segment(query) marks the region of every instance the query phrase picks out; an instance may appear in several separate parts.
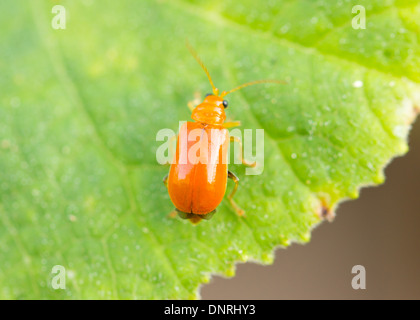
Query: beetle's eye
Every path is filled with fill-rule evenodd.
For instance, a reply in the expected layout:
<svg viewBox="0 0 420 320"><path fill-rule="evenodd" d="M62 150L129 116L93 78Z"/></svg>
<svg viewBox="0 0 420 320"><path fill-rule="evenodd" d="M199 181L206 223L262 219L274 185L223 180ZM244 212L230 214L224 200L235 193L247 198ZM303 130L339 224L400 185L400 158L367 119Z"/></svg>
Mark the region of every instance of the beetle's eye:
<svg viewBox="0 0 420 320"><path fill-rule="evenodd" d="M208 93L204 96L206 97L212 95L212 93Z"/></svg>
<svg viewBox="0 0 420 320"><path fill-rule="evenodd" d="M228 106L228 101L227 100L223 100L223 104L224 108L227 108Z"/></svg>

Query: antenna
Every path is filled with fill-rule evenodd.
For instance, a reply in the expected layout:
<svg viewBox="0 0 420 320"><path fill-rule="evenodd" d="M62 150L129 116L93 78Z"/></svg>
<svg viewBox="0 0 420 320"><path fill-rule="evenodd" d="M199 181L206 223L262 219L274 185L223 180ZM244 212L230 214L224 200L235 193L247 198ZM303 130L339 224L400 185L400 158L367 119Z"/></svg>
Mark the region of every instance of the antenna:
<svg viewBox="0 0 420 320"><path fill-rule="evenodd" d="M228 91L223 91L221 95L221 97L223 97L231 93L241 89L245 87L250 86L257 84L264 83L272 83L287 84L287 82L279 80L273 80L267 79L265 80L258 80L246 83L239 86L235 88Z"/></svg>
<svg viewBox="0 0 420 320"><path fill-rule="evenodd" d="M188 49L191 53L195 59L199 64L202 68L206 74L212 87L214 96L215 95L218 96L219 92L219 90L215 87L209 72L200 58L197 53L188 41L186 41L186 45Z"/></svg>

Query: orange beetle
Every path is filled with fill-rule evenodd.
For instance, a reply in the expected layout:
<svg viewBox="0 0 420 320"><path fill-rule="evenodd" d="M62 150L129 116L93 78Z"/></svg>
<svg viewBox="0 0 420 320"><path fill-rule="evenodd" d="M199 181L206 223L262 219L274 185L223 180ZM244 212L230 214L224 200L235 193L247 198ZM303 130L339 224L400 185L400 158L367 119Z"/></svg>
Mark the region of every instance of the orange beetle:
<svg viewBox="0 0 420 320"><path fill-rule="evenodd" d="M259 83L271 82L278 83L284 83L276 80L260 80L247 83L230 90L221 92L215 87L207 69L191 46L187 42L187 47L205 72L213 89L213 93L206 96L203 102L195 106L192 101L188 105L192 112L191 118L196 122L187 122L182 125L178 136L176 152L168 174L163 180L168 189L169 196L176 209L171 213L171 217L177 213L182 219L188 219L193 223L197 223L204 219L208 220L212 217L223 198L227 187L227 177L235 182L234 190L228 195L228 199L238 215L242 216L245 212L234 202L233 197L238 187L239 180L236 175L228 170L227 159L227 152L229 141L239 142L242 151L241 139L234 137L230 137L227 128L239 126L241 122L225 122L226 117L224 109L228 107L228 102L223 98L228 94L244 87ZM243 164L255 167L256 163L250 163L242 158L241 151L241 160ZM192 141L187 137L195 130L197 139ZM199 157L193 148L198 148L200 152ZM199 162L196 157L191 158L191 154L201 158Z"/></svg>

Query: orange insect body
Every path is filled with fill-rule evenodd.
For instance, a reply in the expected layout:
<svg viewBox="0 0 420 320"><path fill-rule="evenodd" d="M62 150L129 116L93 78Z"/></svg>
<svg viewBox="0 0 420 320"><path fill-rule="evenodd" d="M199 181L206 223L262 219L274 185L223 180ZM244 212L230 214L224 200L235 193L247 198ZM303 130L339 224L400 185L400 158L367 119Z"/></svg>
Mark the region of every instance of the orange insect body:
<svg viewBox="0 0 420 320"><path fill-rule="evenodd" d="M225 123L226 117L224 109L228 106L227 101L223 99L227 94L254 84L271 82L278 83L284 83L276 80L260 80L247 83L228 91L224 91L219 94L219 90L214 85L208 71L193 49L187 44L189 49L206 74L213 89L213 94L207 95L203 102L193 108L191 117L195 122L185 122L179 132L176 152L168 176L164 178L164 182L167 186L170 198L182 218L190 219L194 224L203 219L209 219L223 199L227 185L227 178L233 179L235 186L228 198L233 207L240 216L245 212L237 206L233 199L239 180L232 172L228 171L227 160L227 152L230 139L229 134L226 128L239 125L238 122ZM197 140L190 141L189 135L194 130L198 130ZM200 155L197 155L194 148L198 142ZM242 159L243 164L254 166L256 163L250 164ZM190 151L197 156L190 159ZM207 151L205 156L200 154L203 150ZM197 158L204 159L206 161L196 161Z"/></svg>
<svg viewBox="0 0 420 320"><path fill-rule="evenodd" d="M229 138L228 130L222 126L225 119L225 115L223 103L223 99L215 96L208 96L203 102L195 108L192 114L192 118L198 122L185 122L181 128L178 139L175 160L171 166L168 179L168 187L169 195L173 203L178 210L185 213L192 213L198 215L205 215L215 210L222 200L226 191L228 170L226 161ZM182 164L182 155L188 155L192 147L198 143L202 147L207 149L206 161L196 163L189 157L185 157L188 163ZM200 135L199 139L206 139L206 141L186 141L189 134L193 129L197 129L206 134ZM181 143L180 137L185 137L185 143Z"/></svg>

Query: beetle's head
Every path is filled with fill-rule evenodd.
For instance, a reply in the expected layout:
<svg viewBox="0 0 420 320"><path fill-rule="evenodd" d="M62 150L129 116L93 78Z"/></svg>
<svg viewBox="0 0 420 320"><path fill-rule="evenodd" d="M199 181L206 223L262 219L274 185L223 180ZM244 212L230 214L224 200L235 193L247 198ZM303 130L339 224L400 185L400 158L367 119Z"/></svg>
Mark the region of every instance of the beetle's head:
<svg viewBox="0 0 420 320"><path fill-rule="evenodd" d="M222 125L226 118L225 110L228 106L228 102L218 95L211 94L207 94L203 102L196 107L193 111L191 116L193 120L200 122L205 123L216 125Z"/></svg>

